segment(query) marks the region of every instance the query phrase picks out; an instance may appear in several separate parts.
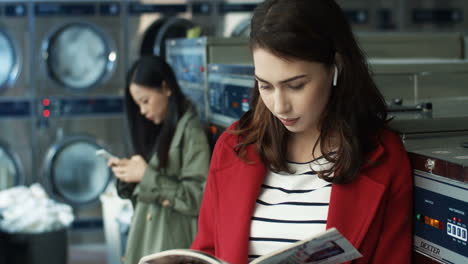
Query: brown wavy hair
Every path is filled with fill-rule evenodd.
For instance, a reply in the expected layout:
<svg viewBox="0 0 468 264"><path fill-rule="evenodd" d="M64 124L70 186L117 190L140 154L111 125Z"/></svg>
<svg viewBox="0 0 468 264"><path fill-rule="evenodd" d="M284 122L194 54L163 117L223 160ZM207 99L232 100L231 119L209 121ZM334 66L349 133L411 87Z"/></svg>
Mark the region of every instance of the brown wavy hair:
<svg viewBox="0 0 468 264"><path fill-rule="evenodd" d="M320 138L311 148L312 154L318 146L325 158L334 164L332 168L326 171L319 172L319 176L327 181L339 184L349 183L355 179L368 154L376 147L382 130L387 127L387 109L384 98L376 86L369 71L366 59L355 38L345 15L339 6L332 0L266 0L255 9L251 22L250 47L252 51L258 48L264 49L280 57L290 60L296 59L322 63L331 70L334 64L339 66L338 84L332 90L329 100L320 118ZM252 109L243 116L232 133L239 135L239 143L235 149L238 156L244 160L246 146L254 144L265 165L275 172L283 171L290 172L287 165L288 131L266 107L260 97L256 82L251 99ZM337 151L333 153L328 152L332 137L338 137Z"/></svg>

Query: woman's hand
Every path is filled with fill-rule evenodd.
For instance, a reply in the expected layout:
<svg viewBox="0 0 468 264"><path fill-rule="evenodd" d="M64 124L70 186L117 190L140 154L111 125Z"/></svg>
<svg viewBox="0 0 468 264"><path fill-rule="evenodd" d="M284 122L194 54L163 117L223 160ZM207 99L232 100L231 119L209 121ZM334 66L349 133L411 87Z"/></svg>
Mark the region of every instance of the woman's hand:
<svg viewBox="0 0 468 264"><path fill-rule="evenodd" d="M148 165L146 161L140 155L136 155L128 159L123 159L113 158L109 159L107 165L112 168L113 172L118 179L124 182L135 183L140 182Z"/></svg>

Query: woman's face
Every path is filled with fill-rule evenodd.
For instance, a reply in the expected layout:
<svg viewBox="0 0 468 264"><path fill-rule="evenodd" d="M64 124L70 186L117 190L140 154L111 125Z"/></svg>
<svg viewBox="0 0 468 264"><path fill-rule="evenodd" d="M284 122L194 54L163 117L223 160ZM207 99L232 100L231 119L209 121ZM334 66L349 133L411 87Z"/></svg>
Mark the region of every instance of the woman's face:
<svg viewBox="0 0 468 264"><path fill-rule="evenodd" d="M319 119L325 107L328 102L332 86L333 70L329 70L324 64L293 59L294 60L286 60L260 48L253 50L253 56L255 68L255 74L261 99L274 116L278 118L290 132L297 133L302 133L315 132L319 130Z"/></svg>
<svg viewBox="0 0 468 264"><path fill-rule="evenodd" d="M167 111L169 100L171 94L171 90L167 87L164 80L162 84L162 89L158 90L145 86L140 85L132 83L129 88L130 93L134 101L138 106L142 115L147 119L156 124L161 124L167 115Z"/></svg>

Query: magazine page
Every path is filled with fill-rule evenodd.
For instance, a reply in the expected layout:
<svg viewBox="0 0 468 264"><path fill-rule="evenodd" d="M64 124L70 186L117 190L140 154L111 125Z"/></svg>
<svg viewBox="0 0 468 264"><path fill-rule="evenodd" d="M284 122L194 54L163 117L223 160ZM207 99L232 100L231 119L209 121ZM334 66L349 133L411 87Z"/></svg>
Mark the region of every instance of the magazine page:
<svg viewBox="0 0 468 264"><path fill-rule="evenodd" d="M188 263L195 264L229 264L225 262L203 252L194 250L186 249L175 249L173 250L168 250L161 252L155 253L144 257L140 259L139 264L184 264Z"/></svg>
<svg viewBox="0 0 468 264"><path fill-rule="evenodd" d="M276 264L280 263L289 264L337 264L353 260L362 256L345 237L340 234L336 228L331 228L320 235L304 240L299 241L284 249L258 258L250 262L253 264Z"/></svg>

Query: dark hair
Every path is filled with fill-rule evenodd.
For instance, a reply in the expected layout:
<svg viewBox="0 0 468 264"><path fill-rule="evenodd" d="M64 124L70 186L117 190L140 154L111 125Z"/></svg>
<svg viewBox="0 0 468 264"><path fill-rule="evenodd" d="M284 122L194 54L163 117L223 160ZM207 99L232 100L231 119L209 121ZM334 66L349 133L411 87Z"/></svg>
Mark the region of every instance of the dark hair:
<svg viewBox="0 0 468 264"><path fill-rule="evenodd" d="M128 73L125 94L126 111L133 148L135 153L143 156L148 162L155 150L158 156L160 169L168 166L168 152L172 137L179 119L187 109L188 101L182 93L175 76L170 66L161 58L157 56L143 56L132 65ZM139 107L134 101L130 94L129 89L132 83L145 86L157 90L161 90L163 80L171 91L171 95L169 99L167 115L163 123L157 125L150 121L140 114Z"/></svg>
<svg viewBox="0 0 468 264"><path fill-rule="evenodd" d="M321 128L319 141L311 149L313 154L318 144L325 158L335 164L331 169L319 173L320 177L333 183L347 183L352 181L365 161L367 156L376 146L380 134L387 122L387 108L383 97L370 75L366 59L358 45L345 15L339 6L332 0L266 0L255 9L251 22L250 45L252 51L258 48L264 49L280 57L287 59L296 59L322 63L330 69L336 64L339 68L338 85L332 88L329 100L321 116L320 124ZM234 133L240 135L241 141L236 147L237 155L242 158L248 145L254 143L264 163L274 171L289 171L286 158L288 133L286 129L271 113L263 103L259 95L257 82L252 97L252 109L242 117ZM325 148L330 145L333 134L339 137L337 153L332 154ZM332 178L331 172L336 172Z"/></svg>

